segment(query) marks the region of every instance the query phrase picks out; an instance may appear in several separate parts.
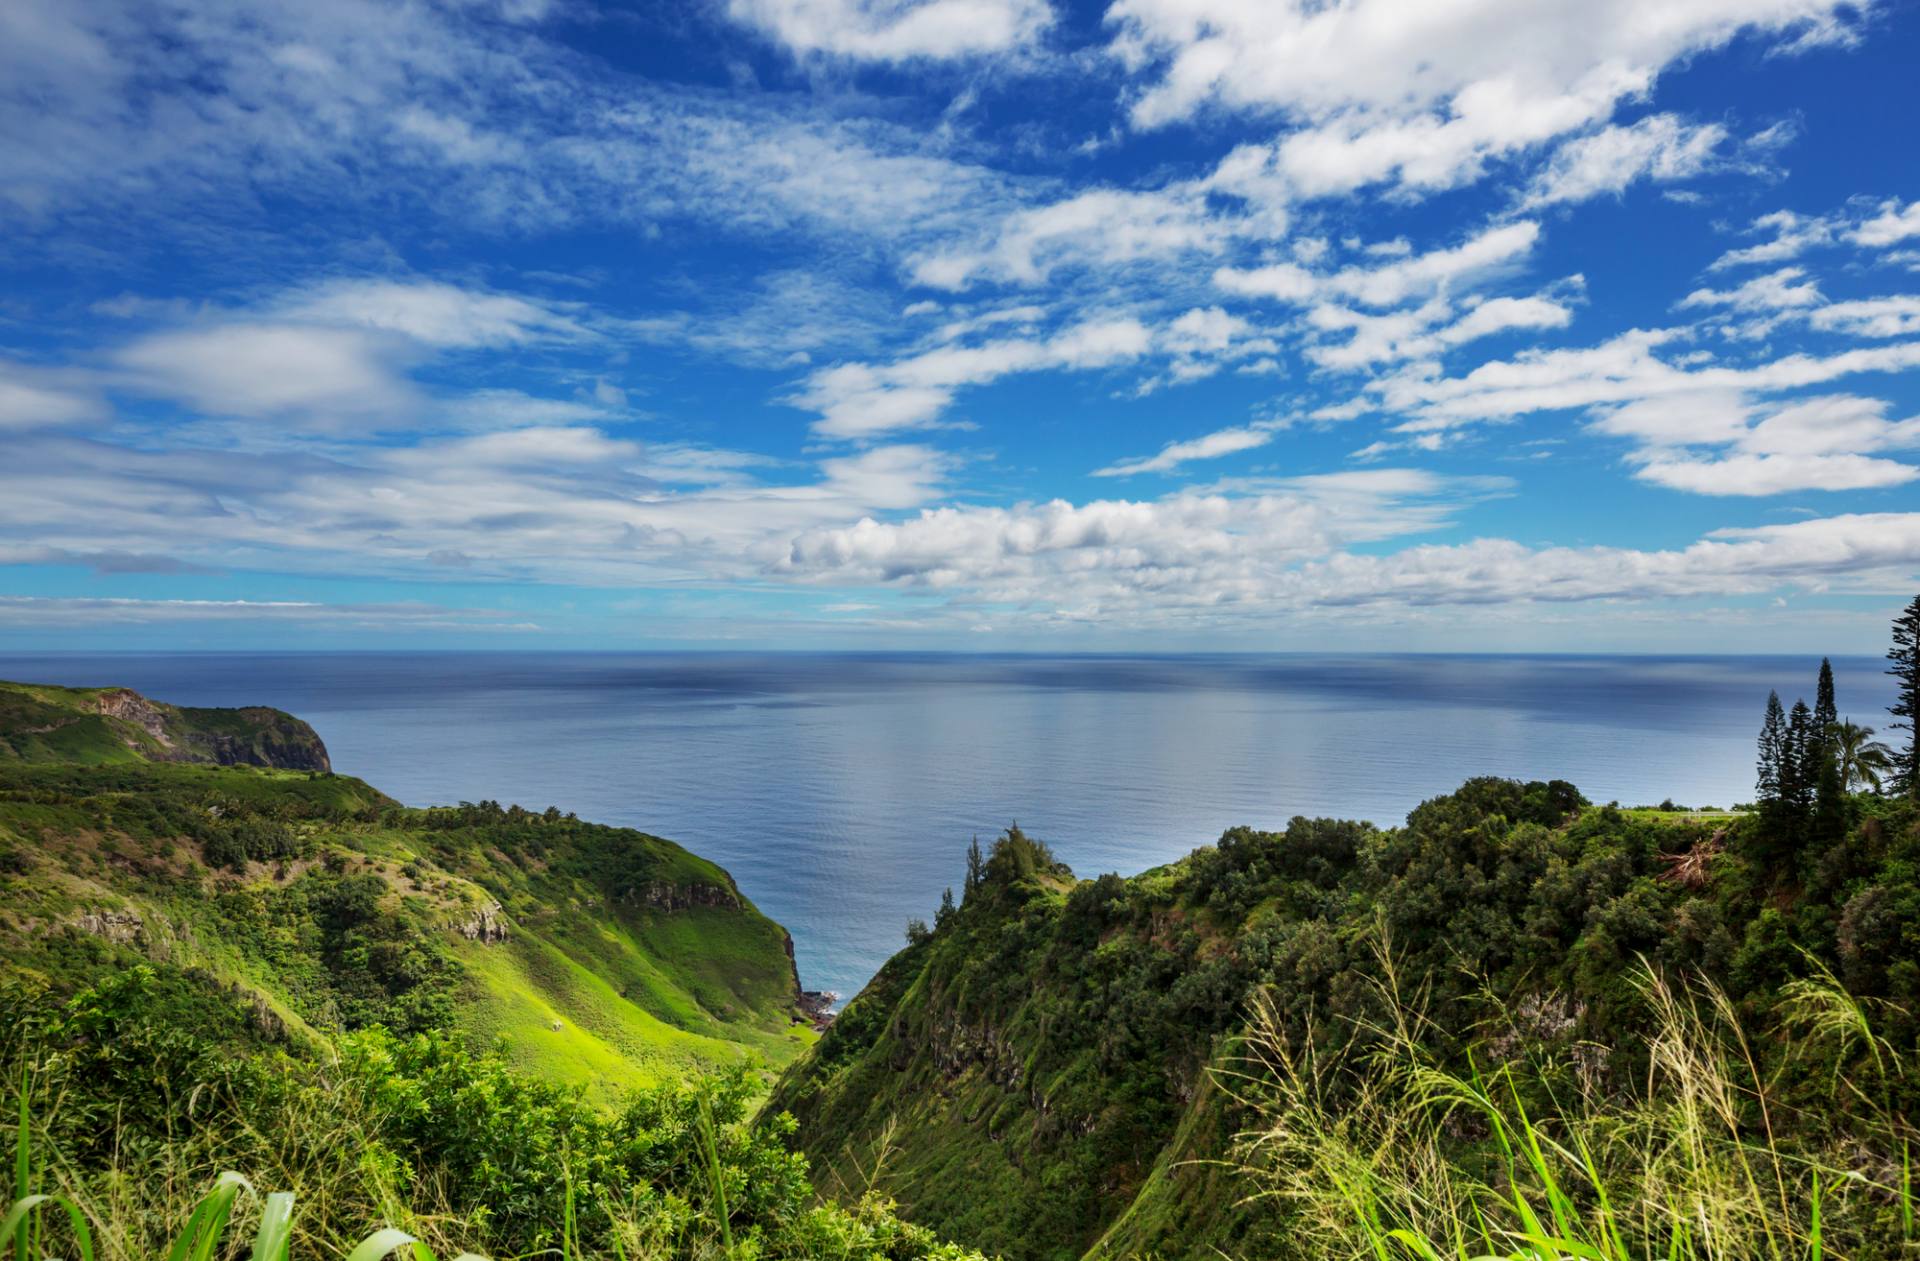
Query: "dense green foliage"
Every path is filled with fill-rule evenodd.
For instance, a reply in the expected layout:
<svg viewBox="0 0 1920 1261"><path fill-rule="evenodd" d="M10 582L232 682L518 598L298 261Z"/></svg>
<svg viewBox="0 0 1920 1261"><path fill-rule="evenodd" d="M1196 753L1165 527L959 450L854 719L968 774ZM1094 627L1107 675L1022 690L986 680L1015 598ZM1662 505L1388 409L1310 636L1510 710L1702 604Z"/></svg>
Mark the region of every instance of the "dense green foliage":
<svg viewBox="0 0 1920 1261"><path fill-rule="evenodd" d="M1035 841L1012 832L996 844L961 905L924 939L894 958L775 1092L828 1179L840 1153L865 1149L891 1120L898 1150L888 1188L916 1221L1010 1257L1105 1255L1291 1254L1277 1211L1239 1205L1245 1190L1218 1164L1246 1119L1217 1074L1235 1061L1256 995L1294 1044L1361 1055L1393 1017L1380 985L1380 943L1388 943L1403 986L1424 996L1430 1050L1442 1063L1462 1060L1496 1012L1523 1012L1506 1051L1570 1058L1584 1042L1605 1048L1601 1071L1621 1083L1646 1070L1645 1002L1633 979L1643 958L1664 973L1721 978L1738 1014L1771 1035L1784 989L1823 965L1878 1011L1893 1046L1913 1047L1920 1001L1920 836L1906 804L1855 796L1838 839L1783 852L1757 816L1706 818L1588 806L1570 785L1482 779L1421 805L1400 829L1296 818L1282 834L1236 829L1181 862L1134 877L1075 881ZM1785 1040L1755 1042L1783 1093L1808 1102L1821 1087ZM1813 1110L1783 1114L1811 1129L1844 1121ZM1891 1105L1904 1117L1920 1101L1900 1096Z"/></svg>
<svg viewBox="0 0 1920 1261"><path fill-rule="evenodd" d="M612 1110L435 1033L401 1037L375 1027L314 1047L268 1048L255 1042L246 1010L223 995L152 969L137 966L61 1002L36 985L0 984L0 1004L15 1016L0 1033L0 1070L25 1093L27 1190L54 1191L78 1206L101 1258L156 1257L219 1170L247 1170L255 1184L293 1196L293 1252L336 1256L383 1223L433 1242L445 1256L465 1248L505 1257L562 1248L566 1257L619 1256L629 1261L689 1257L962 1261L971 1255L898 1220L878 1195L846 1208L815 1205L803 1158L789 1150L790 1118L748 1119L759 1087L744 1071L637 1091Z"/></svg>

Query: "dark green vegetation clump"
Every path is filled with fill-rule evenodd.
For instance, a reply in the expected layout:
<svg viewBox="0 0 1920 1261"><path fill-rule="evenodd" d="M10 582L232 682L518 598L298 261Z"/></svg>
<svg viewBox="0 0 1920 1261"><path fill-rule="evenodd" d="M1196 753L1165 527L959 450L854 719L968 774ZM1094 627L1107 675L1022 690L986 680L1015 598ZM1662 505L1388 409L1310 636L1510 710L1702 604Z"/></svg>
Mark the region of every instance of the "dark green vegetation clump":
<svg viewBox="0 0 1920 1261"><path fill-rule="evenodd" d="M1300 1248L1283 1200L1248 1201L1234 1136L1263 1121L1243 1106L1260 1084L1245 1077L1249 1020L1264 1011L1274 1041L1323 1064L1367 1065L1368 1048L1417 1043L1440 1064L1483 1070L1517 1058L1559 1066L1530 1080L1623 1089L1648 1073L1650 1022L1642 961L1662 975L1712 979L1730 999L1773 1097L1764 1116L1744 1097L1741 1125L1773 1126L1784 1144L1844 1145L1850 1118L1866 1112L1787 1023L1783 1004L1795 984L1827 968L1874 1016L1874 1045L1913 1055L1920 1009L1920 834L1909 802L1850 796L1836 836L1759 813L1713 817L1590 806L1570 784L1480 779L1417 807L1402 828L1296 817L1282 833L1235 829L1182 861L1129 878L1077 880L1036 841L1012 830L971 866L963 898L891 960L775 1091L772 1106L793 1112L822 1187L835 1188L884 1135L892 1155L883 1184L913 1220L1007 1258L1295 1256ZM1875 1115L1910 1117L1920 1100L1906 1077L1875 1092ZM1311 1092L1335 1119L1360 1079L1331 1075ZM1456 1118L1454 1138L1484 1155L1492 1138ZM1891 1202L1858 1218L1899 1232ZM1420 1013L1413 1036L1389 1037L1410 1008ZM1550 1114L1553 1095L1525 1101Z"/></svg>
<svg viewBox="0 0 1920 1261"><path fill-rule="evenodd" d="M10 762L86 764L91 765L148 761L253 766L324 772L331 770L325 746L309 724L281 711L260 706L232 709L182 707L152 701L126 688L71 688L0 681L0 766Z"/></svg>
<svg viewBox="0 0 1920 1261"><path fill-rule="evenodd" d="M245 1170L252 1186L289 1198L291 1235L270 1256L345 1257L382 1226L406 1231L367 1255L434 1255L405 1248L410 1235L438 1253L661 1261L717 1257L854 1261L979 1261L896 1217L878 1194L845 1208L815 1203L804 1159L789 1148L790 1118L752 1118L762 1085L743 1069L636 1090L610 1108L435 1031L403 1037L376 1026L309 1044L264 1036L247 1005L178 973L141 965L106 977L63 1003L35 982L0 980L0 1060L8 1120L19 1115L18 1191L57 1196L76 1207L98 1261L165 1256L167 1241L192 1234L193 1205L229 1170ZM80 1235L52 1206L22 1222L21 1256L72 1255ZM230 1243L245 1239L259 1205L241 1203ZM241 1255L215 1245L217 1225L202 1255Z"/></svg>

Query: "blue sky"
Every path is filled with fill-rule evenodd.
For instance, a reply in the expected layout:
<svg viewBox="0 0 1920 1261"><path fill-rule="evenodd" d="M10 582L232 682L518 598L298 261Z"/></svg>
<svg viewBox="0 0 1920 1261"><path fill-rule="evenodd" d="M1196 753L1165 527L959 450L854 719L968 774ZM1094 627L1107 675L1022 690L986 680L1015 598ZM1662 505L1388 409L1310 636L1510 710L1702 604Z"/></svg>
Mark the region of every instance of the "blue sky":
<svg viewBox="0 0 1920 1261"><path fill-rule="evenodd" d="M116 3L13 0L0 13L0 637L9 648L824 646L992 649L1880 650L1889 614L1920 586L1920 6L1800 0L1113 0L702 0L620 7L540 0Z"/></svg>

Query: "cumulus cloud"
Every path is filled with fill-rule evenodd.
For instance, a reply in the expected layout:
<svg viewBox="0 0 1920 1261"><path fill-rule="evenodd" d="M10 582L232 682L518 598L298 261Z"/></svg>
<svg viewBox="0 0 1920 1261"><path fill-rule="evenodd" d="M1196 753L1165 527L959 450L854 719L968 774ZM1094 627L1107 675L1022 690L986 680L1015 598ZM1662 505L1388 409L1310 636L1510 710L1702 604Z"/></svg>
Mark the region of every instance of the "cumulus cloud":
<svg viewBox="0 0 1920 1261"><path fill-rule="evenodd" d="M1453 545L1414 545L1385 555L1353 551L1356 518L1370 521L1365 530L1393 533L1432 525L1431 513L1395 519L1395 503L1410 492L1435 489L1436 479L1408 471L1345 474L1356 481L1331 487L1307 485L1247 496L1185 492L1159 500L937 508L896 524L871 520L801 535L775 572L815 582L879 584L936 592L974 604L1037 610L1068 620L1155 624L1273 616L1284 611L1362 605L1471 605L1755 593L1787 586L1901 586L1920 557L1920 513L1843 516L1754 529L1723 530L1676 550L1536 547L1494 538ZM1342 495L1375 508L1357 517L1331 497Z"/></svg>
<svg viewBox="0 0 1920 1261"><path fill-rule="evenodd" d="M1761 407L1732 391L1640 401L1602 415L1592 426L1599 432L1633 438L1640 445L1627 457L1642 480L1693 493L1721 496L1759 496L1801 491L1868 490L1904 484L1920 477L1920 467L1875 454L1920 447L1920 420L1888 421L1886 402L1844 393Z"/></svg>
<svg viewBox="0 0 1920 1261"><path fill-rule="evenodd" d="M1304 195L1324 195L1389 180L1411 189L1447 188L1478 177L1489 161L1606 122L1619 101L1646 92L1668 66L1750 31L1794 49L1849 36L1843 20L1853 7L1836 0L1593 0L1581 3L1502 0L1466 6L1436 6L1413 0L1370 0L1329 6L1300 0L1118 0L1109 11L1118 56L1150 79L1131 107L1134 124L1148 128L1191 117L1208 105L1281 116L1299 126L1275 146L1275 165Z"/></svg>

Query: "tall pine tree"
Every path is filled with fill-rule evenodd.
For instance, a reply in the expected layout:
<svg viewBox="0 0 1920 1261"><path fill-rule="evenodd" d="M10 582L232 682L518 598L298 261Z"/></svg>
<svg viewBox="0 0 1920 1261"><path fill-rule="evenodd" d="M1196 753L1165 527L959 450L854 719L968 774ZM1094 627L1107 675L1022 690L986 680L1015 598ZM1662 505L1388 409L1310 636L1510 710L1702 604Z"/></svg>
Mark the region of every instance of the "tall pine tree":
<svg viewBox="0 0 1920 1261"><path fill-rule="evenodd" d="M1829 659L1823 658L1818 677L1815 707L1812 712L1812 748L1810 752L1813 797L1812 840L1823 845L1837 842L1844 836L1846 828L1845 786L1839 771L1836 745L1838 717L1832 668Z"/></svg>
<svg viewBox="0 0 1920 1261"><path fill-rule="evenodd" d="M1813 712L1813 719L1816 740L1823 750L1830 749L1833 737L1833 728L1839 720L1835 695L1834 678L1830 660L1823 657L1818 676L1816 700Z"/></svg>
<svg viewBox="0 0 1920 1261"><path fill-rule="evenodd" d="M1789 713L1781 786L1781 798L1794 822L1804 821L1811 812L1814 791L1818 776L1817 758L1819 751L1814 738L1812 712L1803 700L1797 700Z"/></svg>
<svg viewBox="0 0 1920 1261"><path fill-rule="evenodd" d="M1891 728L1909 732L1906 749L1895 752L1897 790L1911 798L1920 799L1920 734L1915 733L1915 715L1920 712L1920 596L1916 596L1893 624L1893 643L1887 657L1893 663L1887 672L1896 679L1896 700L1888 709L1897 720Z"/></svg>
<svg viewBox="0 0 1920 1261"><path fill-rule="evenodd" d="M967 864L963 887L963 900L974 893L981 885L984 879L985 862L976 834L972 839L967 855Z"/></svg>
<svg viewBox="0 0 1920 1261"><path fill-rule="evenodd" d="M1785 714L1777 690L1769 693L1763 725L1758 742L1756 797L1764 812L1771 814L1782 800L1787 733Z"/></svg>

